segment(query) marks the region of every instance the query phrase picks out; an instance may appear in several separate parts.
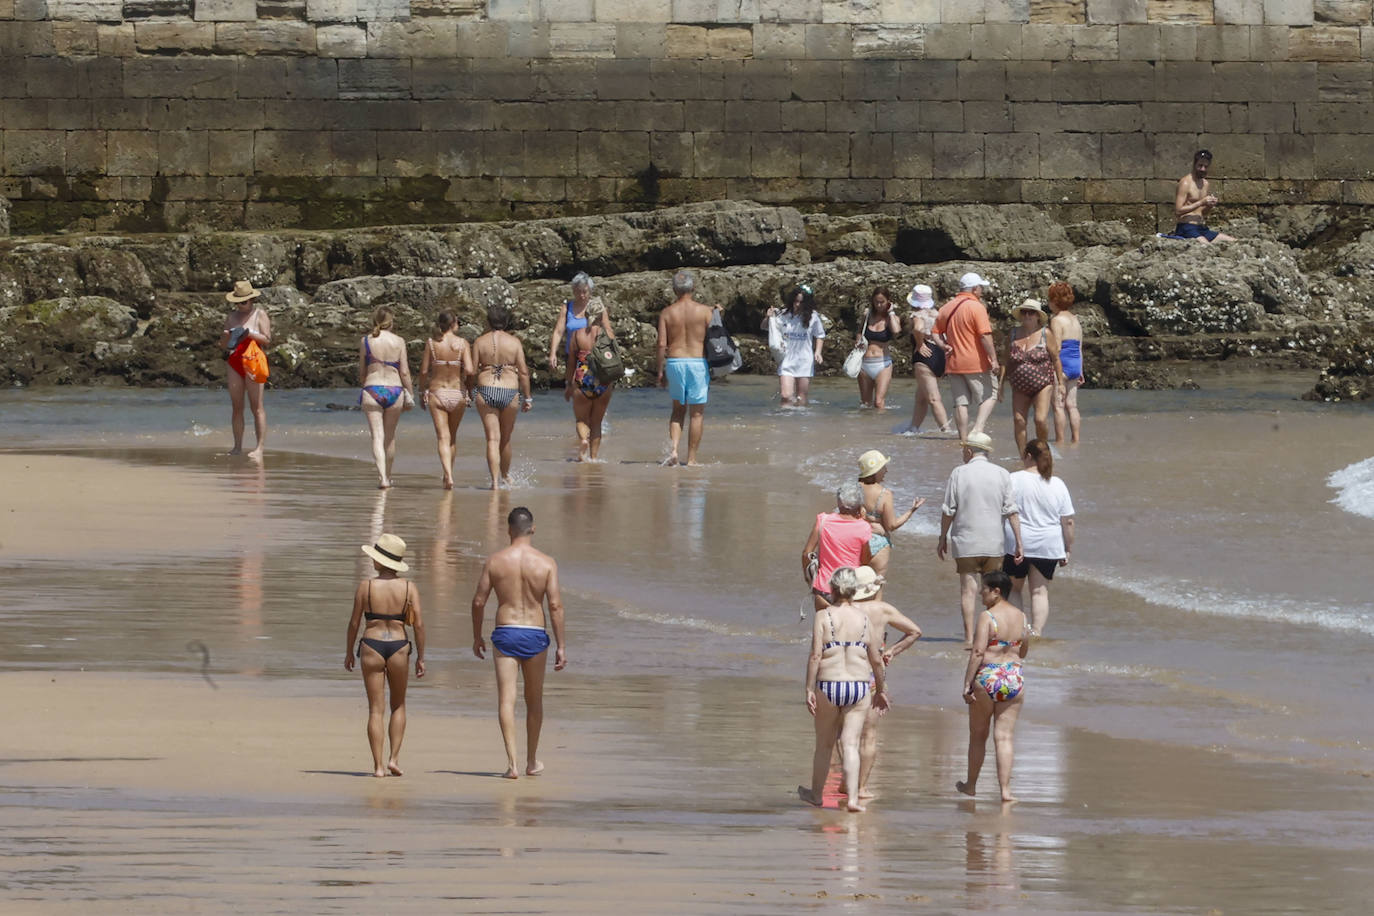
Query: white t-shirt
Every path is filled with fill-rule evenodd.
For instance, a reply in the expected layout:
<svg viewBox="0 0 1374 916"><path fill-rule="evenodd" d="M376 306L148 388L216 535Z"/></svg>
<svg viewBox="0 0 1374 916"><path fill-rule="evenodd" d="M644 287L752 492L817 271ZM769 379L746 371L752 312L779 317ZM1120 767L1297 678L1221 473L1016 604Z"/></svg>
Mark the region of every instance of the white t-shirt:
<svg viewBox="0 0 1374 916"><path fill-rule="evenodd" d="M823 323L819 313L813 311L809 325L803 322L802 317L788 310L778 313L777 320L783 337L785 356L778 366L778 375L805 378L814 376L814 339L823 339L826 335Z"/></svg>
<svg viewBox="0 0 1374 916"><path fill-rule="evenodd" d="M1066 555L1060 518L1073 516L1075 512L1067 487L1060 478L1053 476L1047 482L1036 470L1022 470L1010 474L1013 497L1018 507L1024 557L1041 559L1062 559ZM1014 553L1015 541L1008 523L1004 527L1005 553Z"/></svg>

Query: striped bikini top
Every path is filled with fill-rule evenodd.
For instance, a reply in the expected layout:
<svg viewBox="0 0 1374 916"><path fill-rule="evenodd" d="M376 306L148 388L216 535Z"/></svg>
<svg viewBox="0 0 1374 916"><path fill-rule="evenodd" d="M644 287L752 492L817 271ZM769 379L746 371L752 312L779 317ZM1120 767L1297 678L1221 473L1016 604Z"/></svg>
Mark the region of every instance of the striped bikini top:
<svg viewBox="0 0 1374 916"><path fill-rule="evenodd" d="M867 648L866 638L868 621L866 615L863 624L863 631L859 640L853 641L838 641L837 636L833 612L827 612L830 625L831 637L831 641L825 643L822 647L823 651L833 647L856 647Z"/></svg>

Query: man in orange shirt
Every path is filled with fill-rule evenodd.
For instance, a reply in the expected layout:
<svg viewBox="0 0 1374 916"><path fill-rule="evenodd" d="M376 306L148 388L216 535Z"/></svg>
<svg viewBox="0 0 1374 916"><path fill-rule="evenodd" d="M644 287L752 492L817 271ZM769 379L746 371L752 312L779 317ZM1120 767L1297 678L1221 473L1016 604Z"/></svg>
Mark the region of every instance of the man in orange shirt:
<svg viewBox="0 0 1374 916"><path fill-rule="evenodd" d="M988 314L981 297L989 283L976 272L963 274L960 281L961 292L940 308L934 326L934 334L943 335L947 348L946 371L955 400L956 421L961 441L967 441L970 432L982 432L996 404L998 393L996 378L998 363ZM976 415L971 430L969 426L969 405L976 405Z"/></svg>

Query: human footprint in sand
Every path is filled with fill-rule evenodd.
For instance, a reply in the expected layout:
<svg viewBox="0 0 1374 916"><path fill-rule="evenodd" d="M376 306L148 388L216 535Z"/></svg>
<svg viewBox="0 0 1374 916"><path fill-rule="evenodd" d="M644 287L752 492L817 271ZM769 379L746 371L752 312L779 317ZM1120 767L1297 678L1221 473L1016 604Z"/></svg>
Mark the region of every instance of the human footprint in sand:
<svg viewBox="0 0 1374 916"><path fill-rule="evenodd" d="M357 643L356 658L360 661L369 707L367 734L374 764L374 777L403 776L398 760L406 725L405 701L412 644L406 637L405 626L413 627L416 678L424 677L425 636L418 591L412 583L396 575L409 569L403 558L406 546L400 537L383 533L374 545L360 548L372 559L376 577L362 580L357 587L347 632L344 667L351 672L355 663L354 647L360 626L366 620L362 639ZM385 732L389 733L391 754L384 765L383 760L386 692L389 685L391 718Z"/></svg>
<svg viewBox="0 0 1374 916"><path fill-rule="evenodd" d="M523 679L526 710L527 756L525 775L536 776L544 770L536 755L543 721L543 687L550 641L545 628L545 600L557 645L554 671L561 671L566 665L564 611L559 590L557 565L554 559L531 546L535 529L533 515L526 507L515 507L508 516L509 546L492 554L485 563L472 601L473 651L478 659L486 658L486 643L482 635L485 607L491 592L495 590L498 602L495 627L491 635L498 692L498 715L508 763L505 778L518 779L515 715L517 678Z"/></svg>
<svg viewBox="0 0 1374 916"><path fill-rule="evenodd" d="M815 614L811 646L806 675L806 704L814 719L815 741L811 787L798 786L801 799L819 808L823 803L822 793L838 733L848 811L859 812L866 810L859 793L859 740L870 707L882 710L888 707L883 660L878 645L879 635L873 632L867 612L853 603L860 583L855 569L848 566L836 570L827 583L834 603Z"/></svg>
<svg viewBox="0 0 1374 916"><path fill-rule="evenodd" d="M1002 802L1013 802L1017 800L1011 793L1014 729L1024 697L1022 661L1027 655L1031 633L1026 615L1006 600L1011 588L1010 578L1003 572L995 571L982 576L981 597L986 609L978 618L970 657L964 678L963 700L969 705L969 737L967 779L956 783L956 790L973 797L984 760L989 731L993 738Z"/></svg>

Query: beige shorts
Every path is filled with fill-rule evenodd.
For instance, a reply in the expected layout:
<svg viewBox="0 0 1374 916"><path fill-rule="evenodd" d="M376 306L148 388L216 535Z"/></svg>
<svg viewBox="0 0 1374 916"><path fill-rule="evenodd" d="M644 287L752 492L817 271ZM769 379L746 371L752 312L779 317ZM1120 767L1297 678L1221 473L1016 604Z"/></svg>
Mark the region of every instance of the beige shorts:
<svg viewBox="0 0 1374 916"><path fill-rule="evenodd" d="M964 374L951 373L947 375L954 398L955 406L967 406L980 404L987 399L996 397L996 383L992 373L990 370L978 373Z"/></svg>
<svg viewBox="0 0 1374 916"><path fill-rule="evenodd" d="M1002 568L1003 557L999 556L993 557L974 556L970 557L956 557L956 569L959 574L972 573L979 574L998 571Z"/></svg>

